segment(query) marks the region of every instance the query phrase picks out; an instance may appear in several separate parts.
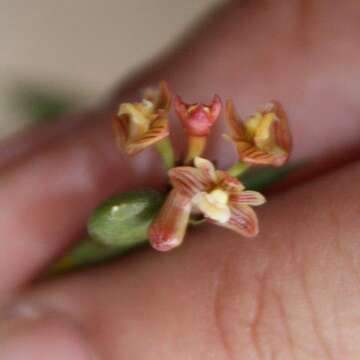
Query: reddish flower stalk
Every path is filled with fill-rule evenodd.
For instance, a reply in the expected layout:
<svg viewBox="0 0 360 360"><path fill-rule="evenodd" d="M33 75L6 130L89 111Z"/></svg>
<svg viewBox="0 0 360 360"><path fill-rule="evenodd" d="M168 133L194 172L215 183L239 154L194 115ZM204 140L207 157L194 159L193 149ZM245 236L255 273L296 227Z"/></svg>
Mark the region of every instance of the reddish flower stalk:
<svg viewBox="0 0 360 360"><path fill-rule="evenodd" d="M220 115L222 104L219 96L215 95L211 104L205 105L201 103L190 104L184 103L180 96L176 96L175 101L175 109L182 123L184 129L188 137L188 151L185 159L185 163L190 163L196 156L200 156L203 152L205 148L207 139L211 128Z"/></svg>
<svg viewBox="0 0 360 360"><path fill-rule="evenodd" d="M229 100L226 106L226 117L230 132L229 139L233 141L236 146L240 160L247 163L280 166L288 160L292 146L291 137L288 125L287 116L280 103L273 101L268 104L253 115L247 118L245 122L240 119L236 113L233 103Z"/></svg>
<svg viewBox="0 0 360 360"><path fill-rule="evenodd" d="M190 214L201 214L210 222L220 226L228 228L244 236L249 237L255 236L258 232L258 223L256 215L250 206L257 206L264 203L265 199L260 193L253 191L245 191L242 183L224 171L216 170L211 162L198 156L194 160L194 167L186 166L174 168L169 171L169 176L173 189L161 211L150 227L149 238L153 247L161 251L166 251L182 244Z"/></svg>

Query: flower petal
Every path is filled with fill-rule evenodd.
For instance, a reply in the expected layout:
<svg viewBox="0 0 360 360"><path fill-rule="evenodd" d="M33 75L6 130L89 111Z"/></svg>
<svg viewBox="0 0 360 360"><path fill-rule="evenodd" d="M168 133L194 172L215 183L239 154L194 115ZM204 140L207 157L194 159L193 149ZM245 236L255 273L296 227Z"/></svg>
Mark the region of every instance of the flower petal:
<svg viewBox="0 0 360 360"><path fill-rule="evenodd" d="M162 112L161 116L166 114L170 111L172 96L171 92L166 81L161 81L159 87L160 88L146 88L143 93L144 95L143 94L144 99L149 101L155 105L155 112Z"/></svg>
<svg viewBox="0 0 360 360"><path fill-rule="evenodd" d="M209 107L210 107L210 111L213 121L216 121L220 114L222 109L222 103L221 98L217 95L215 94L213 98L212 102Z"/></svg>
<svg viewBox="0 0 360 360"><path fill-rule="evenodd" d="M253 237L257 235L259 230L258 227L258 220L256 214L252 208L248 206L245 205L237 207L231 207L231 217L227 223L223 223L210 221L216 224L216 225L224 227L236 232L237 233L246 237Z"/></svg>
<svg viewBox="0 0 360 360"><path fill-rule="evenodd" d="M271 101L265 106L264 111L269 112L274 112L279 120L274 123L274 129L276 141L279 147L283 149L288 153L290 153L292 149L292 144L291 133L289 127L287 115L282 106L279 102L275 101Z"/></svg>
<svg viewBox="0 0 360 360"><path fill-rule="evenodd" d="M258 124L258 125L255 129L253 139L254 144L261 150L266 151L271 151L272 148L277 145L276 140L274 135L274 131L275 123L279 120L274 112L263 114L261 119Z"/></svg>
<svg viewBox="0 0 360 360"><path fill-rule="evenodd" d="M165 112L167 114L170 110L172 98L172 95L170 90L166 81L161 81L160 84L160 88L159 99L156 105L156 108Z"/></svg>
<svg viewBox="0 0 360 360"><path fill-rule="evenodd" d="M189 105L185 103L179 95L176 95L175 100L175 108L176 112L182 121L186 121L186 120L188 116L188 109Z"/></svg>
<svg viewBox="0 0 360 360"><path fill-rule="evenodd" d="M113 130L115 135L116 145L117 143L118 148L124 151L127 138L128 138L129 126L129 120L127 115L124 115L120 116L114 115L112 121Z"/></svg>
<svg viewBox="0 0 360 360"><path fill-rule="evenodd" d="M175 96L175 109L177 114L181 121L184 130L188 136L204 137L208 136L212 127L216 121L221 111L222 105L220 98L216 95L215 95L210 105L205 105L202 103L198 103L188 104L183 101L180 96Z"/></svg>
<svg viewBox="0 0 360 360"><path fill-rule="evenodd" d="M175 189L176 189L184 195L191 198L197 193L202 191L206 191L211 186L211 182L206 178L205 179L200 170L193 167L185 166L170 169L168 173L171 183Z"/></svg>
<svg viewBox="0 0 360 360"><path fill-rule="evenodd" d="M236 178L230 175L228 172L219 170L217 172L218 185L219 183L222 189L223 187L230 194L234 193L238 194L240 192L244 189L245 189L244 185Z"/></svg>
<svg viewBox="0 0 360 360"><path fill-rule="evenodd" d="M275 147L272 152L266 152L259 149L255 146L247 142L243 141L237 141L236 145L239 157L243 161L249 163L267 165L280 166L284 164L288 160L289 154L278 147Z"/></svg>
<svg viewBox="0 0 360 360"><path fill-rule="evenodd" d="M162 208L149 229L149 239L152 247L160 251L167 251L179 246L182 242L186 232L191 210L191 204L190 199L174 189L169 194Z"/></svg>
<svg viewBox="0 0 360 360"><path fill-rule="evenodd" d="M125 146L125 150L128 154L132 155L137 153L152 145L161 140L169 135L168 123L168 119L164 117L160 117L153 121L149 129L142 137L137 140L132 142L128 141Z"/></svg>
<svg viewBox="0 0 360 360"><path fill-rule="evenodd" d="M212 195L204 192L200 192L193 197L192 204L201 212L202 212L205 217L221 223L225 223L229 220L231 216L231 212L227 204L222 203L217 201L212 196Z"/></svg>
<svg viewBox="0 0 360 360"><path fill-rule="evenodd" d="M231 196L230 201L233 205L244 205L259 206L265 203L266 201L265 197L261 194L259 192L247 190L246 191L242 191L238 194L234 195Z"/></svg>
<svg viewBox="0 0 360 360"><path fill-rule="evenodd" d="M217 180L216 171L214 165L208 160L204 158L197 156L194 160L194 164L196 168L200 170L205 178L206 178L208 182L216 182Z"/></svg>
<svg viewBox="0 0 360 360"><path fill-rule="evenodd" d="M228 99L226 103L226 117L225 115L226 120L230 133L230 137L234 140L239 140L243 139L245 135L245 131L243 126L243 122L237 114L232 100Z"/></svg>

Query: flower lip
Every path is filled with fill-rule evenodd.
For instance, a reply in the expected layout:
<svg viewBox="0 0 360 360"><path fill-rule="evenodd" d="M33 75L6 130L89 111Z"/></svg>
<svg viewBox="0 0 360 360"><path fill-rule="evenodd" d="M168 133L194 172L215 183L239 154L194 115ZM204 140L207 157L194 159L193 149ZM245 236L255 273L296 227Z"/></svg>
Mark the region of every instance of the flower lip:
<svg viewBox="0 0 360 360"><path fill-rule="evenodd" d="M183 101L181 97L177 95L175 98L175 109L182 123L184 129L189 136L205 137L208 136L211 128L218 118L221 112L222 104L220 97L218 95L214 95L213 99L211 104L207 105L200 103L188 104Z"/></svg>
<svg viewBox="0 0 360 360"><path fill-rule="evenodd" d="M206 218L223 223L228 222L231 216L231 212L228 205L229 195L226 191L217 188L209 192L201 192L194 196L192 203L203 213Z"/></svg>

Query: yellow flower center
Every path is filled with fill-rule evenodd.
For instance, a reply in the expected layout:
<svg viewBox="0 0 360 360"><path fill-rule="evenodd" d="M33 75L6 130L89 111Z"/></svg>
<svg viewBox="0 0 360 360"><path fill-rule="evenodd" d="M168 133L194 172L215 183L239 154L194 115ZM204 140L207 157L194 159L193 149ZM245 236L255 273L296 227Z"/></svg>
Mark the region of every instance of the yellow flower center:
<svg viewBox="0 0 360 360"><path fill-rule="evenodd" d="M197 104L194 104L189 107L187 111L188 111L189 115L190 114L199 106L198 102ZM203 105L202 107L204 111L208 114L210 113L210 108L207 106Z"/></svg>
<svg viewBox="0 0 360 360"><path fill-rule="evenodd" d="M257 147L265 151L269 151L276 146L273 134L273 130L272 126L274 122L278 120L276 114L272 112L264 114L264 115L258 112L255 115L247 120L245 124L245 136L247 141L254 141Z"/></svg>
<svg viewBox="0 0 360 360"><path fill-rule="evenodd" d="M213 201L220 204L225 205L228 203L229 197L228 193L225 191L221 189L216 189L212 191L208 194L208 195Z"/></svg>
<svg viewBox="0 0 360 360"><path fill-rule="evenodd" d="M221 189L217 188L210 192L211 193L202 192L196 195L193 200L193 204L207 217L213 220L217 221L221 223L226 223L230 219L231 213L228 205L229 197L228 193Z"/></svg>
<svg viewBox="0 0 360 360"><path fill-rule="evenodd" d="M127 115L129 119L129 132L128 136L130 141L134 141L139 139L148 131L151 124L155 106L154 103L148 100L144 99L141 103L137 103L133 104L129 103L125 103L121 105L118 114L119 116L123 115Z"/></svg>

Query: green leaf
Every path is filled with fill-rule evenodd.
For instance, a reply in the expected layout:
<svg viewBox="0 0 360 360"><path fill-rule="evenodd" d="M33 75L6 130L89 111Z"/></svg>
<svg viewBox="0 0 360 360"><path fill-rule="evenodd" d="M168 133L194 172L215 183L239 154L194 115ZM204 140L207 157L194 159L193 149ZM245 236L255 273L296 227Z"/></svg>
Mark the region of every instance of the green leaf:
<svg viewBox="0 0 360 360"><path fill-rule="evenodd" d="M119 247L106 246L95 241L89 238L86 238L78 243L65 255L53 266L49 269L48 275L58 275L72 270L77 269L88 266L93 265L106 261L108 261L124 253L128 250L127 248Z"/></svg>
<svg viewBox="0 0 360 360"><path fill-rule="evenodd" d="M123 193L118 196L109 199L99 206L92 214L88 223L88 232L90 237L94 240L109 246L128 248L135 246L148 240L147 239L148 229L154 217L158 212L164 201L164 194L153 190L138 191Z"/></svg>
<svg viewBox="0 0 360 360"><path fill-rule="evenodd" d="M278 182L285 179L290 173L298 169L302 164L297 163L285 165L281 167L276 168L270 167L256 169L243 175L241 178L241 182L244 184L247 189L258 191L262 191L268 188Z"/></svg>
<svg viewBox="0 0 360 360"><path fill-rule="evenodd" d="M48 275L55 275L110 260L130 250L147 243L148 233L148 229L153 219L161 208L165 198L165 194L152 190L143 190L141 191L127 192L111 198L107 200L93 211L88 224L88 229L89 237L79 242L54 265L49 270Z"/></svg>

